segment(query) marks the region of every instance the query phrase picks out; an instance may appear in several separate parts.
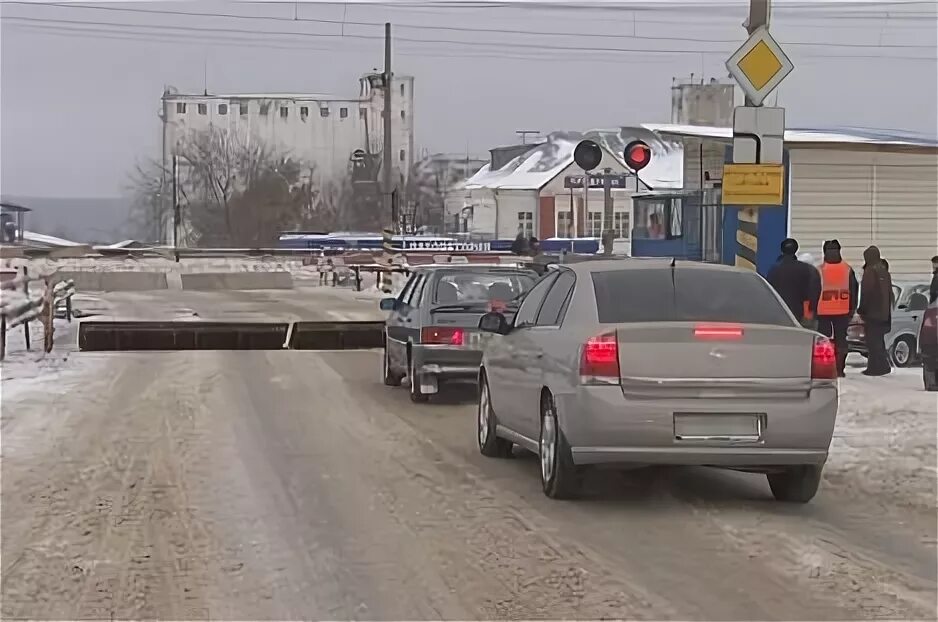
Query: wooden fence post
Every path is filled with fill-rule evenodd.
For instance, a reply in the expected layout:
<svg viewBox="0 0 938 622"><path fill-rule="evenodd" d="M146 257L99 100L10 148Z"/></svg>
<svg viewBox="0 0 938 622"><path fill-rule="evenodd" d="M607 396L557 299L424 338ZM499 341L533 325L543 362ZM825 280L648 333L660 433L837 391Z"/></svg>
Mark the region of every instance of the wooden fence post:
<svg viewBox="0 0 938 622"><path fill-rule="evenodd" d="M31 348L31 342L29 325L29 321L23 322L25 341L25 347L28 352ZM23 273L24 279L23 290L27 300L29 296L28 273L28 267L23 265Z"/></svg>

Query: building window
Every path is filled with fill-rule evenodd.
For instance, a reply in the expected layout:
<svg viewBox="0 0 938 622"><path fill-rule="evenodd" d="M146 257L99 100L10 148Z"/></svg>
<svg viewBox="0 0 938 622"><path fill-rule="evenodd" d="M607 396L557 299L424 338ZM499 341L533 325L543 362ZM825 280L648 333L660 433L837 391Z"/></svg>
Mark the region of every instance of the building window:
<svg viewBox="0 0 938 622"><path fill-rule="evenodd" d="M287 106L281 106L280 109L280 117L283 119L287 119L289 110Z"/></svg>
<svg viewBox="0 0 938 622"><path fill-rule="evenodd" d="M348 109L347 107L344 107L340 108L340 118L345 120L348 116Z"/></svg>
<svg viewBox="0 0 938 622"><path fill-rule="evenodd" d="M403 110L400 111L401 120L404 121L406 118L406 112Z"/></svg>
<svg viewBox="0 0 938 622"><path fill-rule="evenodd" d="M248 103L246 102L241 102L239 105L239 112L241 116L246 116L248 113Z"/></svg>
<svg viewBox="0 0 938 622"><path fill-rule="evenodd" d="M595 211L590 211L587 215L587 232L586 230L587 237L600 237L602 229L602 212Z"/></svg>
<svg viewBox="0 0 938 622"><path fill-rule="evenodd" d="M400 92L402 97L406 96L405 95L405 85L402 83L400 86Z"/></svg>
<svg viewBox="0 0 938 622"><path fill-rule="evenodd" d="M619 239L626 239L630 237L630 213L622 211L624 212L615 212L613 216L613 228L615 232L615 237Z"/></svg>
<svg viewBox="0 0 938 622"><path fill-rule="evenodd" d="M199 116L200 115L206 115L207 113L207 104L203 103L199 103L197 107Z"/></svg>
<svg viewBox="0 0 938 622"><path fill-rule="evenodd" d="M575 237L575 234L573 230L573 223L572 216L569 210L566 209L557 213L556 234L559 237Z"/></svg>
<svg viewBox="0 0 938 622"><path fill-rule="evenodd" d="M304 121L308 118L309 110L307 106L302 106L300 109L300 117L302 121Z"/></svg>
<svg viewBox="0 0 938 622"><path fill-rule="evenodd" d="M518 229L519 233L523 233L525 237L529 238L534 236L534 227L533 212L518 212Z"/></svg>
<svg viewBox="0 0 938 622"><path fill-rule="evenodd" d="M221 115L227 115L228 113L228 105L226 104L219 104L218 107L218 114Z"/></svg>
<svg viewBox="0 0 938 622"><path fill-rule="evenodd" d="M326 118L330 116L330 111L328 107L321 107L320 110L320 114L322 118Z"/></svg>
<svg viewBox="0 0 938 622"><path fill-rule="evenodd" d="M666 198L652 201L645 200L635 203L635 228L632 234L632 238L647 239L673 239L682 237L682 200L678 198Z"/></svg>
<svg viewBox="0 0 938 622"><path fill-rule="evenodd" d="M267 116L269 111L270 104L267 102L260 104L259 112L261 116Z"/></svg>
<svg viewBox="0 0 938 622"><path fill-rule="evenodd" d="M405 150L403 149L401 149L399 153L399 158L402 163L405 160L406 154Z"/></svg>
<svg viewBox="0 0 938 622"><path fill-rule="evenodd" d="M359 112L360 114L360 118L365 119L367 115L367 109L365 108L360 108Z"/></svg>
<svg viewBox="0 0 938 622"><path fill-rule="evenodd" d="M176 105L176 110L177 114L185 114L186 112L186 104L183 102L177 102Z"/></svg>

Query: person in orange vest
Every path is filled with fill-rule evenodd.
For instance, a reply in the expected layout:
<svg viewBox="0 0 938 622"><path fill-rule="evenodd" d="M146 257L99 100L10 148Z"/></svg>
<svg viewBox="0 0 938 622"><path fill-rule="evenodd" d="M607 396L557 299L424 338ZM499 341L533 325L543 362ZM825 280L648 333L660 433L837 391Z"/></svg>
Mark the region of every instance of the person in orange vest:
<svg viewBox="0 0 938 622"><path fill-rule="evenodd" d="M825 241L823 246L824 262L820 268L821 282L821 295L817 305L818 331L833 340L835 348L839 377L845 377L845 364L848 351L847 332L849 324L857 308L859 285L855 274L851 266L842 260L841 245L837 239Z"/></svg>

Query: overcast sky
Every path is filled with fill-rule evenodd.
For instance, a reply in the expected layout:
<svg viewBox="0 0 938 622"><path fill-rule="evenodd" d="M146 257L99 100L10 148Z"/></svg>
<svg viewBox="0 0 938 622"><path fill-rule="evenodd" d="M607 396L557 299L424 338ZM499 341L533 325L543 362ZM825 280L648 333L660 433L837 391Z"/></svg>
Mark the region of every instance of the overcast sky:
<svg viewBox="0 0 938 622"><path fill-rule="evenodd" d="M575 130L669 121L671 78L691 75L726 78L725 60L743 41L748 2L725 0L583 3L480 3L406 0L382 3L246 2L145 2L55 5L3 1L0 13L0 189L4 194L69 197L118 196L136 159L159 156L159 99L164 84L189 92L301 91L355 95L359 74L383 66L383 21L395 24L395 72L415 75L417 144L420 150L484 153L491 147L516 142L515 130ZM778 104L786 107L789 127L865 126L938 134L937 2L775 2L771 29L796 66L778 91Z"/></svg>

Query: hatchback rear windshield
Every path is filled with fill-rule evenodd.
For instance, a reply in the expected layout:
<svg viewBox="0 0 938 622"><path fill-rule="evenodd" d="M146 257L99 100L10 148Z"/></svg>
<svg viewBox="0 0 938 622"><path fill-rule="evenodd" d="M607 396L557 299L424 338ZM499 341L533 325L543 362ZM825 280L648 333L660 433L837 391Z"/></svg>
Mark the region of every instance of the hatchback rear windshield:
<svg viewBox="0 0 938 622"><path fill-rule="evenodd" d="M724 322L793 326L793 321L766 283L756 275L714 270L678 268L638 269L592 273L599 323L614 323L678 321Z"/></svg>
<svg viewBox="0 0 938 622"><path fill-rule="evenodd" d="M536 278L535 273L487 272L482 271L476 272L461 271L442 274L438 282L434 297L434 304L454 304L497 301L507 302L526 292L533 284Z"/></svg>

